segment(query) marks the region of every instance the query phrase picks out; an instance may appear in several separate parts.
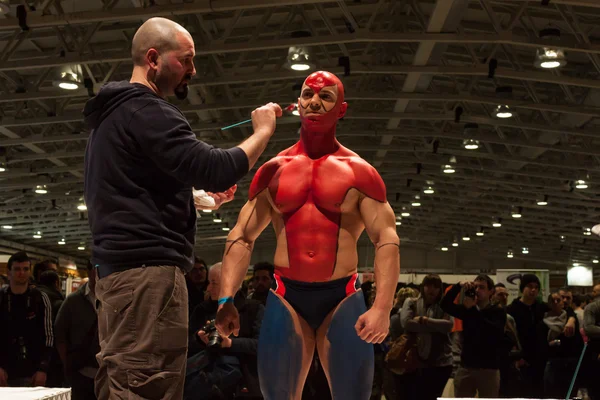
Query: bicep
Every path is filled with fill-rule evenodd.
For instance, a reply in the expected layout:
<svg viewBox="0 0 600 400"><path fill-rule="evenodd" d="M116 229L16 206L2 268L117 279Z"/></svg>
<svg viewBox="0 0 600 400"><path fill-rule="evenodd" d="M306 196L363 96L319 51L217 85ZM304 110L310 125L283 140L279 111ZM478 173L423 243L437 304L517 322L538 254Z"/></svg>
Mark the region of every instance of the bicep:
<svg viewBox="0 0 600 400"><path fill-rule="evenodd" d="M253 199L248 201L240 211L236 225L232 231L229 237L238 237L248 242L254 242L271 221L272 217L271 214L272 208L265 193L261 193Z"/></svg>
<svg viewBox="0 0 600 400"><path fill-rule="evenodd" d="M387 202L383 203L366 196L360 203L359 210L366 230L372 242L376 244L393 243L399 244L399 240L396 232L395 215L389 203Z"/></svg>

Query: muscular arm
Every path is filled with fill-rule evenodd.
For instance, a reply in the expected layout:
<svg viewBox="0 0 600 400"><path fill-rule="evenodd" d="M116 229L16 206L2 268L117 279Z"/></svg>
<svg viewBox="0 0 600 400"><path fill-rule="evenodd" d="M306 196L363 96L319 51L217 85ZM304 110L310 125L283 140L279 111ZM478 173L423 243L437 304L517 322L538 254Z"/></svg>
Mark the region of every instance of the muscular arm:
<svg viewBox="0 0 600 400"><path fill-rule="evenodd" d="M228 236L222 264L222 272L221 281L220 298L227 297L233 297L240 287L245 276L248 268L254 243L262 231L267 227L271 220L271 213L272 209L265 190L252 200L248 201L241 210L235 227L233 228Z"/></svg>
<svg viewBox="0 0 600 400"><path fill-rule="evenodd" d="M394 295L400 272L399 238L396 232L395 217L394 213L388 202L384 203L365 197L360 204L360 212L368 235L375 247L375 276L377 287L377 292L373 307L374 308L385 310L389 313L393 305Z"/></svg>

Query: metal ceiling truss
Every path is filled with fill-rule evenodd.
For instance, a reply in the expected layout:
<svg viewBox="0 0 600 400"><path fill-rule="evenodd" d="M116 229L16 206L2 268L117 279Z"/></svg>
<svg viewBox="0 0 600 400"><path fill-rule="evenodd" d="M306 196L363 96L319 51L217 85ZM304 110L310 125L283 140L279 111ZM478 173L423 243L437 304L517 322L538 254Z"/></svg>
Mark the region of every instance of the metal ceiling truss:
<svg viewBox="0 0 600 400"><path fill-rule="evenodd" d="M172 17L189 29L196 41L198 75L191 83L189 100L177 103L199 138L221 147L231 147L251 134L249 125L223 132L219 128L246 118L254 108L272 100L286 106L295 101L304 73L285 69L288 46L301 44L312 49L317 65L343 77L350 109L338 129L339 140L376 166L388 184L388 200L397 213L407 207L412 214L397 228L405 245L434 250L458 237L462 250L493 258L503 257L510 246L518 259L519 247L528 247L537 261L564 266L575 259L585 263L595 257L594 238L582 233L600 218L596 200L600 194L600 144L598 140L600 109L600 48L596 26L600 13L600 3L595 0L554 0L547 6L524 0L372 0L352 1L316 0L196 1L168 0L90 1L85 5L74 0L11 1L13 12L0 21L0 160L9 170L0 173L0 226L12 225L12 230L0 229L0 237L76 257L87 256L90 240L85 211L81 211L84 149L88 135L80 111L89 97L88 89L67 92L55 88L51 81L57 67L79 63L94 92L110 80L128 79L131 71L130 42L137 27L149 16ZM533 64L536 49L546 44L538 32L549 26L561 29L560 47L565 50L569 63L559 70L537 70ZM218 252L226 233L208 214L199 219L197 251ZM297 141L298 118L287 115L278 120L278 129L261 162ZM252 173L239 183L238 198L220 210L220 217L232 227L243 204ZM514 109L518 115L510 119L494 118L493 109L501 103ZM440 168L454 156L457 161L455 175L443 174ZM461 144L466 137L480 141L479 150L465 150ZM511 85L512 97L499 99L495 93L497 87ZM573 181L584 178L591 187L584 191L573 190ZM256 246L271 244L275 235L267 229ZM478 123L479 129L469 137L463 131L464 123ZM517 220L510 217L511 206L522 207L524 217ZM25 5L28 17L19 22L14 9ZM503 217L503 228L489 228L492 217ZM46 185L50 192L41 196L32 192L36 185ZM434 181L435 195L423 195L422 188ZM537 198L546 195L550 199L547 207L536 206ZM292 31L310 31L310 37L291 38ZM420 193L423 206L411 208L410 201ZM339 64L339 56L350 58L350 70ZM486 237L477 238L474 232L486 226ZM466 244L458 236L469 233L472 240ZM37 230L44 231L41 240L31 237ZM67 246L56 243L65 237ZM84 242L86 251L76 250Z"/></svg>

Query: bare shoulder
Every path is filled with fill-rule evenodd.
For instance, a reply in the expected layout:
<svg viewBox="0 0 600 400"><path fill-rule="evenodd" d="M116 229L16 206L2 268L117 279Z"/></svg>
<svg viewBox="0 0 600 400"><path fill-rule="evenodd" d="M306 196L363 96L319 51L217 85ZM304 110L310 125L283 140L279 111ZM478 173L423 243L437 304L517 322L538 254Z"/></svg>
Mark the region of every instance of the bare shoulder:
<svg viewBox="0 0 600 400"><path fill-rule="evenodd" d="M353 169L357 189L366 196L383 203L387 202L387 196L385 183L376 169L366 161L357 155L355 156L347 157L347 163Z"/></svg>

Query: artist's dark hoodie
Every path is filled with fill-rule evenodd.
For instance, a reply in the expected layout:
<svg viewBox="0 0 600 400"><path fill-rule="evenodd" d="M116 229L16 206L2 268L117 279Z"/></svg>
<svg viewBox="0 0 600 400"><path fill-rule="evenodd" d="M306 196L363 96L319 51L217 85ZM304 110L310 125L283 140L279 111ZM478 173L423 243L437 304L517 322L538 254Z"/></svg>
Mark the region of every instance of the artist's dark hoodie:
<svg viewBox="0 0 600 400"><path fill-rule="evenodd" d="M85 197L93 239L92 260L101 275L144 265L175 265L187 270L192 269L196 227L196 216L191 187L214 192L223 191L232 186L248 172L248 159L242 149L236 147L226 150L215 148L197 139L185 118L178 108L158 96L146 86L123 81L107 83L94 98L88 101L84 109L85 121L91 131L85 155Z"/></svg>

